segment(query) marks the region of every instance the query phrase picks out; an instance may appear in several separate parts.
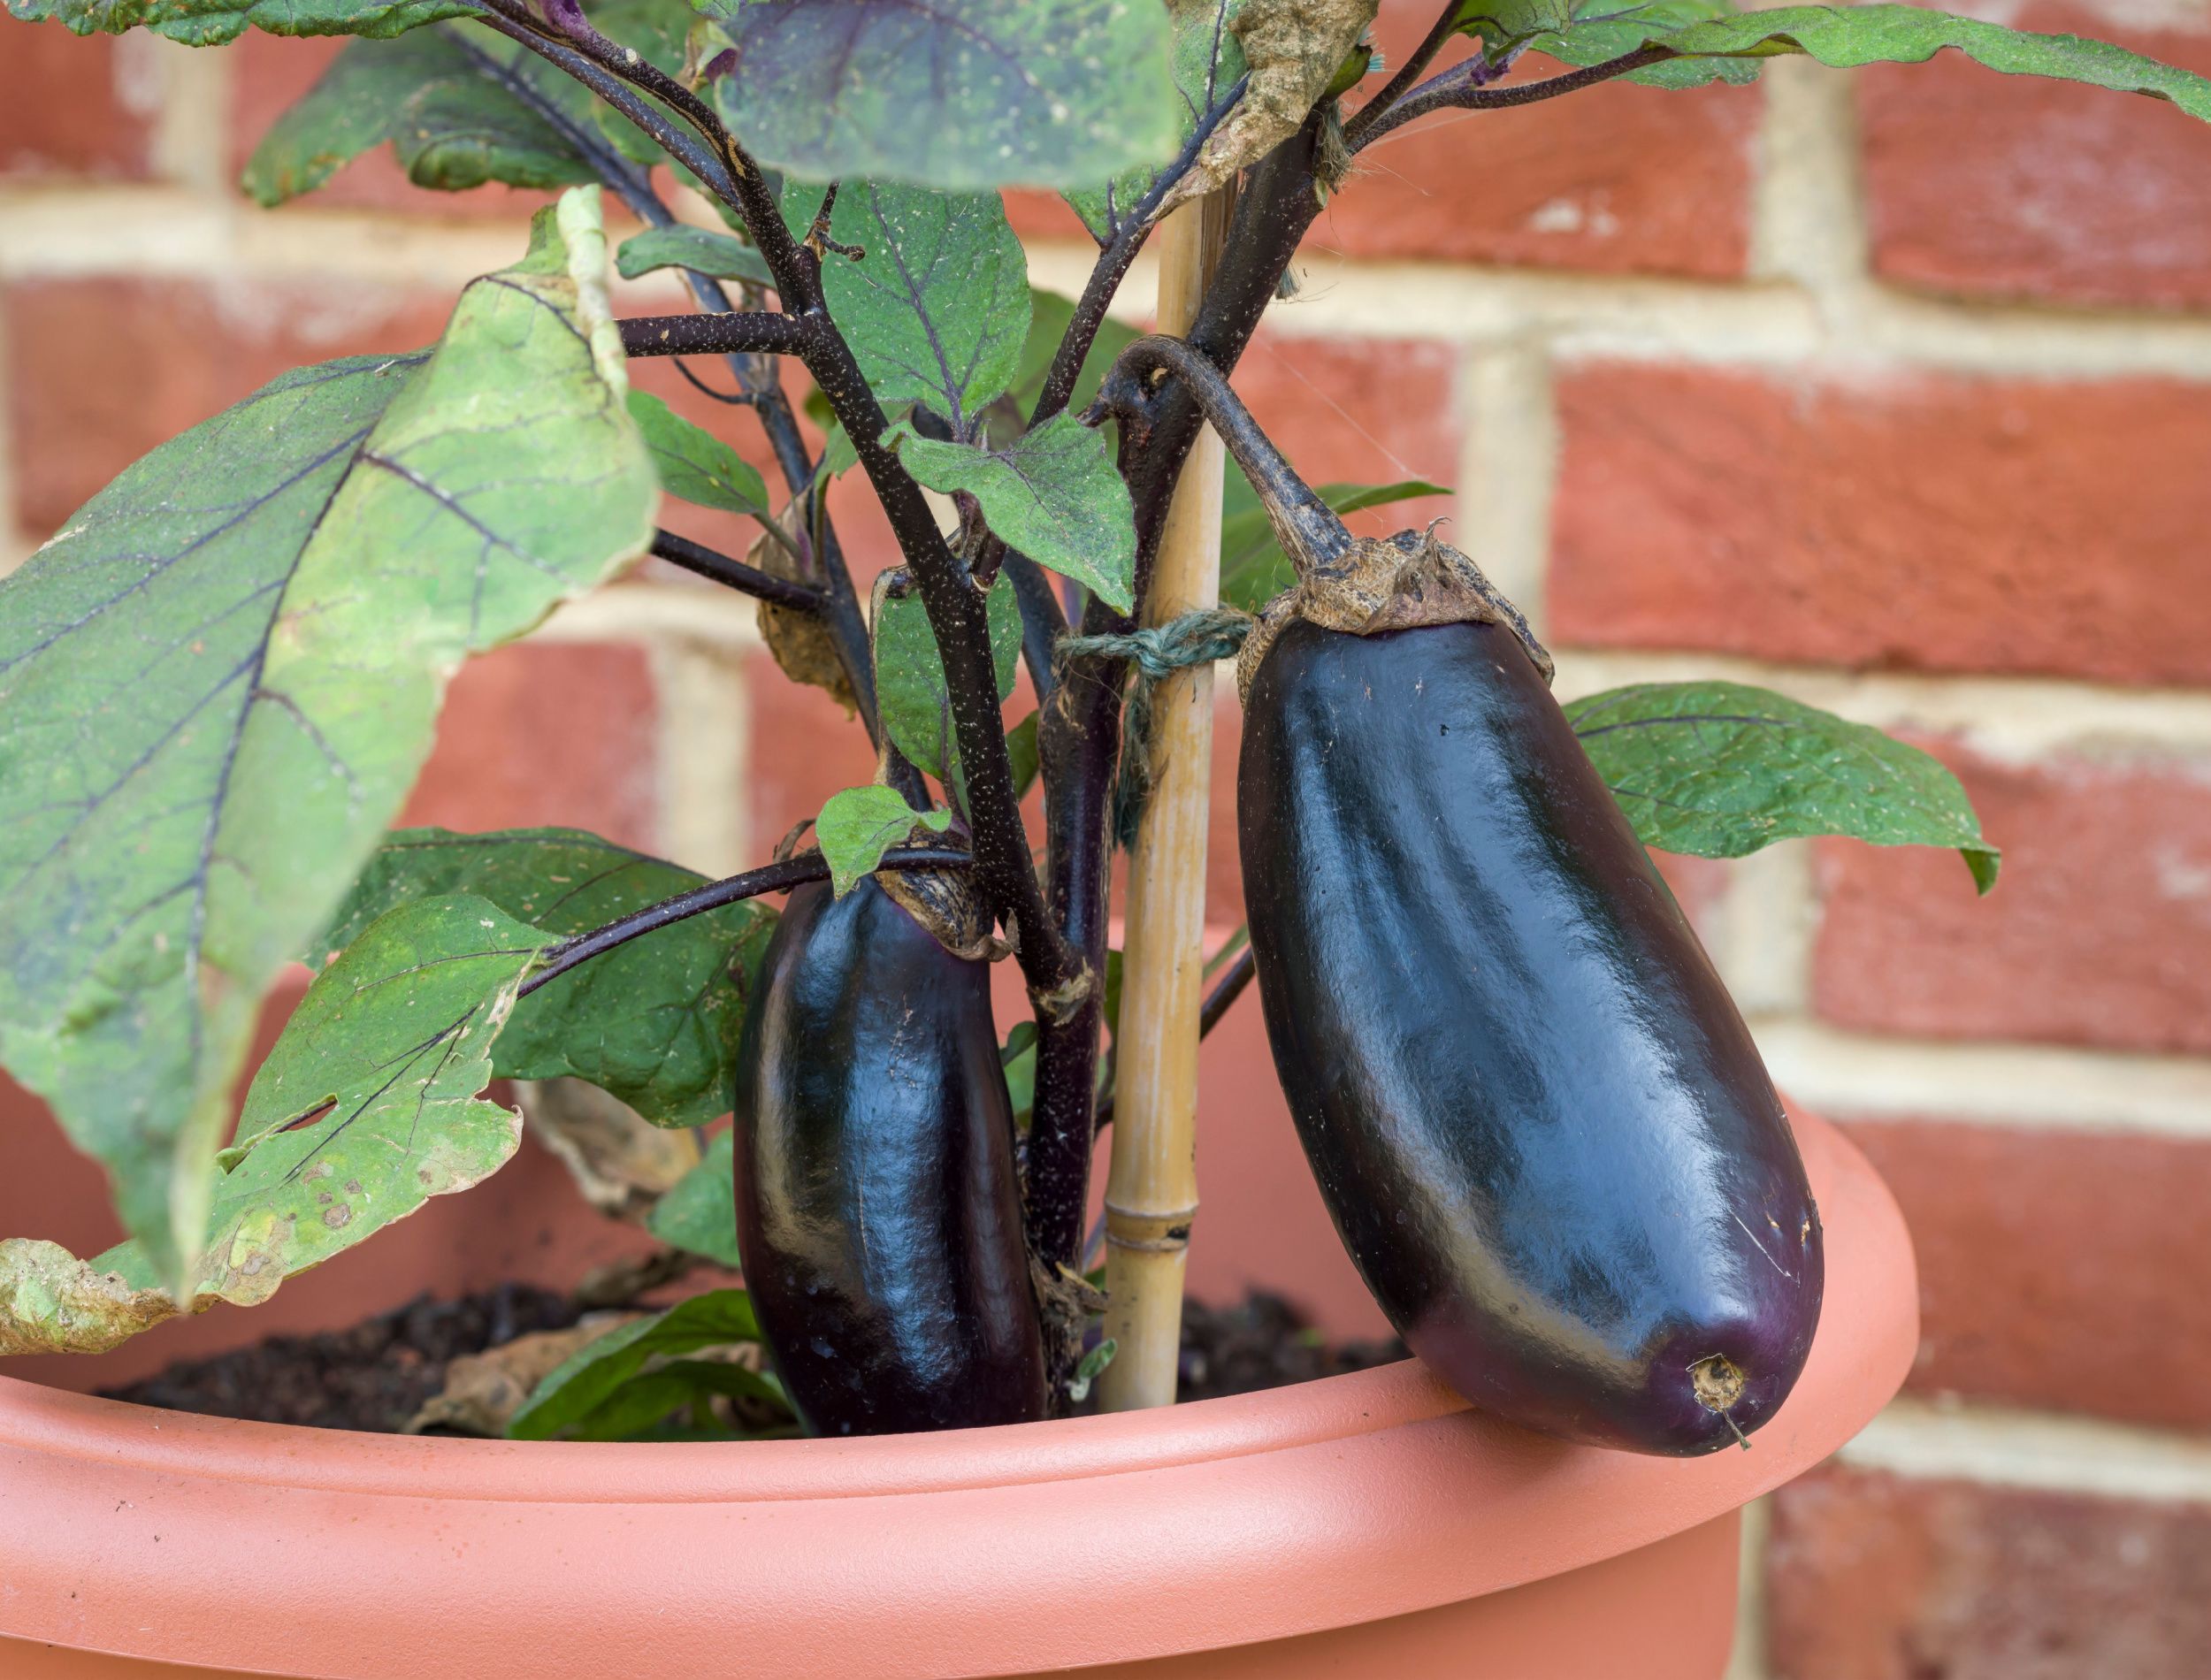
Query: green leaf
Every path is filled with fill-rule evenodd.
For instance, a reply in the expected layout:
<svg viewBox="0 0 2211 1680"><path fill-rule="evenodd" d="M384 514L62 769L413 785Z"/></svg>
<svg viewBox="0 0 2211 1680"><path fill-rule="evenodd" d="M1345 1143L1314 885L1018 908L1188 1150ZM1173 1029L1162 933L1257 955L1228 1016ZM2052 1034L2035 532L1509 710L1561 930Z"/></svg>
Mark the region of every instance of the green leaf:
<svg viewBox="0 0 2211 1680"><path fill-rule="evenodd" d="M1240 924L1215 953L1205 960L1203 971L1204 978L1210 979L1223 968L1241 951L1250 944L1249 924Z"/></svg>
<svg viewBox="0 0 2211 1680"><path fill-rule="evenodd" d="M439 29L424 29L394 41L355 41L336 57L317 82L270 127L246 165L241 184L258 203L270 208L321 187L342 164L389 141L402 168L417 187L460 191L495 180L527 188L547 188L590 181L593 172L571 144L522 101L483 75L459 45ZM470 38L496 57L518 50L478 29Z"/></svg>
<svg viewBox="0 0 2211 1680"><path fill-rule="evenodd" d="M879 711L894 743L918 768L956 789L964 790L948 685L940 653L923 604L916 593L888 596L879 607L873 632ZM1017 681L1021 630L1019 606L1010 579L1000 574L986 599L986 615L1000 701L1010 696Z"/></svg>
<svg viewBox="0 0 2211 1680"><path fill-rule="evenodd" d="M858 262L831 252L823 261L822 284L831 311L880 401L889 410L921 402L960 430L1009 385L1017 370L1029 322L1026 256L996 194L955 195L889 182L849 180L842 184L831 217L831 237L866 252ZM794 180L784 185L781 209L794 233L803 236L819 209L824 188Z"/></svg>
<svg viewBox="0 0 2211 1680"><path fill-rule="evenodd" d="M1012 384L986 412L986 438L995 447L1008 444L1021 434L1033 413L1052 362L1074 315L1075 302L1058 294L1032 286L1030 324ZM1108 317L1101 323L1083 363L1067 408L1079 414L1096 395L1106 372L1125 347L1141 334L1138 330Z"/></svg>
<svg viewBox="0 0 2211 1680"><path fill-rule="evenodd" d="M476 1096L491 1077L489 1051L532 963L550 940L481 899L461 895L410 904L379 920L310 989L249 1089L235 1148L220 1157L228 1172L210 1176L213 1236L177 1301L161 1287L164 1273L139 1243L127 1243L87 1263L50 1244L0 1243L0 1354L40 1351L99 1352L180 1311L199 1312L219 1301L250 1306L269 1298L283 1282L417 1210L429 1198L471 1188L511 1157L522 1131L518 1114Z"/></svg>
<svg viewBox="0 0 2211 1680"><path fill-rule="evenodd" d="M1597 64L1647 44L1664 45L1683 61L1639 73L1635 79L1682 88L1717 79L1746 80L1755 73L1756 59L1800 52L1836 68L1880 62L1920 63L1947 47L1999 72L2063 80L2167 100L2200 119L2211 119L2211 80L2108 44L2073 35L2035 34L1909 5L1878 4L1844 8L1803 6L1713 17L1711 6L1681 2L1603 16L1602 0L1576 6L1582 21L1534 39L1534 48L1574 65Z"/></svg>
<svg viewBox="0 0 2211 1680"><path fill-rule="evenodd" d="M869 177L967 192L1018 183L1057 187L1103 182L1132 165L1164 164L1176 148L1176 102L1167 77L1168 21L1151 0L872 0L868 4L822 4L821 0L693 0L738 50L739 68L717 84L721 109L736 134L761 160L817 179Z"/></svg>
<svg viewBox="0 0 2211 1680"><path fill-rule="evenodd" d="M1038 1029L1033 1019L1016 1022L1010 1029L1001 1050L1001 1066L1008 1088L1017 1130L1027 1131L1033 1108L1037 1053Z"/></svg>
<svg viewBox="0 0 2211 1680"><path fill-rule="evenodd" d="M533 1080L575 1076L602 1088L659 1126L695 1126L728 1111L729 1078L752 987L777 917L766 905L746 901L692 917L611 951L538 989L520 1002L493 1050L497 1077ZM704 883L704 876L571 829L536 829L473 834L424 828L393 832L373 855L310 958L341 951L395 904L461 891L480 895L510 914L557 937L572 937Z"/></svg>
<svg viewBox="0 0 2211 1680"><path fill-rule="evenodd" d="M888 787L876 785L840 790L826 802L816 822L816 839L831 870L833 894L840 898L877 867L885 852L906 843L919 829L940 834L949 828L952 813L939 809L919 813L909 807L901 795Z"/></svg>
<svg viewBox="0 0 2211 1680"><path fill-rule="evenodd" d="M624 365L605 302L595 189L579 189L539 217L527 260L467 288L434 355L353 359L289 374L134 465L0 587L0 1060L50 1103L72 1138L109 1168L125 1224L180 1279L206 1230L205 1164L224 1123L262 992L332 911L397 809L428 749L445 683L465 656L516 637L642 552L652 533L652 466L622 403Z"/></svg>
<svg viewBox="0 0 2211 1680"><path fill-rule="evenodd" d="M734 1210L732 1135L725 1133L713 1140L700 1161L662 1196L646 1220L649 1233L669 1246L702 1256L730 1270L740 1270Z"/></svg>
<svg viewBox="0 0 2211 1680"><path fill-rule="evenodd" d="M1078 1404L1086 1400L1093 1385L1117 1354L1117 1340L1107 1336L1083 1355L1068 1385L1067 1393L1070 1401Z"/></svg>
<svg viewBox="0 0 2211 1680"><path fill-rule="evenodd" d="M1006 734L1015 799L1022 798L1034 785L1040 770L1038 737L1038 713L1032 711Z"/></svg>
<svg viewBox="0 0 2211 1680"><path fill-rule="evenodd" d="M545 1439L587 1417L657 1358L674 1358L714 1348L761 1340L761 1330L745 1289L731 1288L703 1293L654 1316L626 1325L585 1346L546 1377L508 1424L509 1436L517 1439Z"/></svg>
<svg viewBox="0 0 2211 1680"><path fill-rule="evenodd" d="M763 258L754 247L731 235L683 225L647 229L626 241L616 252L616 268L624 279L636 279L649 272L669 268L684 268L715 279L738 280L772 288L773 281Z"/></svg>
<svg viewBox="0 0 2211 1680"><path fill-rule="evenodd" d="M920 484L946 493L963 490L975 495L993 533L1031 559L1082 584L1121 612L1132 608L1136 546L1132 502L1101 434L1064 411L1000 449L926 439L904 421L888 427L881 439Z"/></svg>
<svg viewBox="0 0 2211 1680"><path fill-rule="evenodd" d="M628 409L649 449L662 488L673 496L693 504L764 518L770 516L768 492L761 476L728 445L694 424L675 414L662 399L634 388L628 393Z"/></svg>
<svg viewBox="0 0 2211 1680"><path fill-rule="evenodd" d="M6 0L9 14L26 21L58 20L78 34L121 34L139 27L191 46L219 45L231 41L249 27L280 35L353 34L378 38L394 36L430 21L469 15L477 9L466 0Z"/></svg>
<svg viewBox="0 0 2211 1680"><path fill-rule="evenodd" d="M1174 89L1175 149L1187 141L1204 115L1246 73L1248 68L1240 38L1229 27L1246 0L1167 0L1171 31L1170 71ZM1150 188L1161 159L1153 158L1119 172L1102 185L1084 183L1063 195L1101 244L1109 241Z"/></svg>
<svg viewBox="0 0 2211 1680"><path fill-rule="evenodd" d="M1983 893L1996 882L2001 853L1985 842L1971 805L1954 775L1932 756L1878 731L1760 689L1727 682L1639 684L1599 693L1565 707L1577 736L1646 845L1709 858L1740 858L1779 840L1819 835L1848 836L1879 844L1929 844L1957 847Z"/></svg>
<svg viewBox="0 0 2211 1680"><path fill-rule="evenodd" d="M1254 614L1296 581L1295 569L1281 547L1259 498L1242 472L1232 465L1224 481L1220 595L1223 603ZM1423 480L1412 479L1383 485L1331 484L1316 486L1316 492L1339 515L1412 499L1452 493L1449 488Z"/></svg>
<svg viewBox="0 0 2211 1680"><path fill-rule="evenodd" d="M566 1428L566 1439L586 1441L734 1439L759 1439L799 1434L785 1393L777 1378L727 1359L674 1359L656 1363L623 1383L604 1401ZM665 1425L669 1415L685 1410L696 1415L704 1403L719 1395L766 1402L786 1419L781 1426L753 1434L716 1426L679 1425L672 1430Z"/></svg>

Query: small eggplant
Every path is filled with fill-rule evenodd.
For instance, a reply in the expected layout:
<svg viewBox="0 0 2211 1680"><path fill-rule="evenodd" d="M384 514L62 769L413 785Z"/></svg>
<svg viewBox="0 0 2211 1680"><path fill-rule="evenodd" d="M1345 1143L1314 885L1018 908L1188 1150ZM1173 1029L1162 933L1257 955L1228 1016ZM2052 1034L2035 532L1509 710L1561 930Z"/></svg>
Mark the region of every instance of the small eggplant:
<svg viewBox="0 0 2211 1680"><path fill-rule="evenodd" d="M1141 431L1162 368L1184 378L1260 493L1300 582L1266 608L1238 661L1245 706L1237 819L1251 946L1271 1045L1301 1138L1339 1231L1372 1293L1411 1348L1474 1404L1528 1427L1578 1440L1658 1454L1695 1455L1746 1439L1782 1404L1809 1355L1825 1279L1819 1223L1791 1129L1745 1025L1687 922L1549 691L1549 659L1470 559L1422 532L1357 540L1295 476L1203 359L1174 340L1143 340L1121 357L1100 401Z"/></svg>
<svg viewBox="0 0 2211 1680"><path fill-rule="evenodd" d="M822 1436L936 1430L1039 1419L1047 1413L1044 1352L1022 1232L1011 1108L991 1016L987 962L949 951L907 905L941 928L941 897L923 905L930 881L909 873L886 891L881 877L868 877L839 900L822 884L794 891L769 947L739 1050L734 1105L737 1224L745 1278L781 1378L807 1429ZM961 884L940 871L930 880L955 897Z"/></svg>

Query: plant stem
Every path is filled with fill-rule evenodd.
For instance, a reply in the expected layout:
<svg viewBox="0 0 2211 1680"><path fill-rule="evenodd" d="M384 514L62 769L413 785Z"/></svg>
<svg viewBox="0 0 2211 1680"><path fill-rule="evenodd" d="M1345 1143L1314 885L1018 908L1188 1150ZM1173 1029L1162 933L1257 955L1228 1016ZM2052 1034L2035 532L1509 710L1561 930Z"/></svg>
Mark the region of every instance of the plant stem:
<svg viewBox="0 0 2211 1680"><path fill-rule="evenodd" d="M673 355L747 354L805 355L822 336L813 317L760 310L745 310L722 314L696 313L628 318L618 321L625 353L631 357Z"/></svg>
<svg viewBox="0 0 2211 1680"><path fill-rule="evenodd" d="M1421 41L1392 75L1383 87L1343 124L1346 144L1355 146L1366 129L1412 87L1419 77L1458 28L1462 6L1461 0L1449 0Z"/></svg>
<svg viewBox="0 0 2211 1680"><path fill-rule="evenodd" d="M607 925L549 946L516 995L525 997L563 974L631 941L694 916L741 901L830 878L829 867L819 852L810 852L706 884L641 909ZM973 859L961 852L929 847L900 847L884 852L877 869L957 868L972 866Z"/></svg>
<svg viewBox="0 0 2211 1680"><path fill-rule="evenodd" d="M652 554L704 577L774 605L817 616L824 615L828 605L824 592L781 578L669 531L659 531L653 540Z"/></svg>
<svg viewBox="0 0 2211 1680"><path fill-rule="evenodd" d="M1479 110L1508 108L1536 103L1601 83L1679 56L1665 46L1648 45L1613 59L1542 81L1501 88L1483 86L1475 79L1480 58L1469 59L1422 84L1363 127L1355 140L1346 139L1355 154L1405 124L1434 111L1448 108Z"/></svg>

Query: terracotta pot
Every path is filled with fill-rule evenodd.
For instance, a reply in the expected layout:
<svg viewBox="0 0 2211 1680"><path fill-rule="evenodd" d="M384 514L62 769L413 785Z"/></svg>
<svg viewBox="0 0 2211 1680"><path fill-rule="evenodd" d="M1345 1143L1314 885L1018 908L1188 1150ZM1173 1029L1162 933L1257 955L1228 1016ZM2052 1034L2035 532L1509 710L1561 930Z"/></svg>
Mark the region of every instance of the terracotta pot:
<svg viewBox="0 0 2211 1680"><path fill-rule="evenodd" d="M1828 1309L1797 1391L1749 1451L1678 1462L1572 1447L1475 1415L1416 1363L1162 1411L925 1437L720 1446L537 1445L359 1436L187 1417L0 1379L0 1672L15 1680L162 1679L176 1669L369 1680L598 1680L617 1676L936 1676L1032 1675L1073 1669L1167 1678L1357 1675L1713 1680L1725 1662L1733 1598L1736 1511L1846 1441L1901 1383L1917 1340L1913 1261L1900 1213L1862 1155L1823 1122L1798 1125L1828 1231Z"/></svg>

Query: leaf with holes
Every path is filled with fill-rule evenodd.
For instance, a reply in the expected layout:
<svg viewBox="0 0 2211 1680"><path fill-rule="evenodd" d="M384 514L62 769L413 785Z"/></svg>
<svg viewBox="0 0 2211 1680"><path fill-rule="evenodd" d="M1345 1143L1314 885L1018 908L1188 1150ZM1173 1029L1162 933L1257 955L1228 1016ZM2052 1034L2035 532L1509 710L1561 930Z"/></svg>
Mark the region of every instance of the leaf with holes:
<svg viewBox="0 0 2211 1680"><path fill-rule="evenodd" d="M678 416L660 398L633 388L628 394L628 408L650 452L662 488L672 496L692 504L763 518L770 516L768 492L761 476L731 447L700 426Z"/></svg>
<svg viewBox="0 0 2211 1680"><path fill-rule="evenodd" d="M531 965L552 941L480 897L456 896L409 903L378 921L308 991L249 1089L235 1146L211 1179L212 1237L177 1298L161 1287L164 1273L135 1241L85 1262L50 1244L0 1243L0 1352L100 1351L180 1311L199 1312L220 1301L248 1306L269 1298L283 1282L418 1210L429 1198L471 1188L511 1157L522 1132L519 1114L477 1096L492 1077L490 1051Z"/></svg>
<svg viewBox="0 0 2211 1680"><path fill-rule="evenodd" d="M865 252L858 260L832 252L823 260L822 285L833 314L880 403L892 411L917 402L960 428L1008 386L1017 371L1029 323L1026 257L996 194L955 195L888 182L847 181L839 187L830 222L831 238ZM804 237L823 200L822 187L792 180L782 191L782 210L793 233Z"/></svg>
<svg viewBox="0 0 2211 1680"><path fill-rule="evenodd" d="M1645 844L1710 859L1742 857L1778 840L1822 835L1848 836L1879 844L1928 844L1958 848L1982 893L1995 885L2001 855L1984 839L1978 817L1957 779L1932 756L1880 732L1761 689L1730 682L1639 684L1599 693L1565 707L1579 739Z"/></svg>
<svg viewBox="0 0 2211 1680"><path fill-rule="evenodd" d="M1296 582L1295 569L1281 547L1258 494L1233 462L1225 477L1220 546L1220 599L1223 603L1254 614ZM1410 479L1385 485L1330 484L1315 486L1315 492L1340 515L1404 500L1451 494L1450 488L1424 480Z"/></svg>
<svg viewBox="0 0 2211 1680"><path fill-rule="evenodd" d="M721 109L733 131L761 160L818 179L867 177L966 191L1019 184L1060 187L1100 183L1133 166L1163 163L1174 150L1176 103L1167 70L1167 20L1158 4L1109 0L870 0L866 4L822 4L821 0L693 0L737 51L738 69L716 83Z"/></svg>
<svg viewBox="0 0 2211 1680"><path fill-rule="evenodd" d="M576 1076L602 1088L659 1126L695 1126L727 1111L730 1073L749 997L777 918L766 905L746 900L689 918L617 947L523 997L493 1051L496 1076L532 1081ZM328 960L395 905L458 891L476 894L556 938L578 935L704 883L704 876L572 829L533 829L474 834L422 829L394 831L374 854L309 959Z"/></svg>
<svg viewBox="0 0 2211 1680"><path fill-rule="evenodd" d="M671 1247L699 1255L733 1271L742 1267L738 1248L733 1183L733 1140L726 1131L709 1144L700 1161L662 1196L646 1222L650 1233Z"/></svg>
<svg viewBox="0 0 2211 1680"><path fill-rule="evenodd" d="M5 0L9 15L28 22L57 20L79 34L122 34L139 27L191 46L218 45L229 42L250 27L281 35L351 34L379 38L394 36L436 19L469 16L478 8L468 0Z"/></svg>
<svg viewBox="0 0 2211 1680"><path fill-rule="evenodd" d="M926 439L904 421L887 428L881 439L919 483L947 494L962 491L975 495L991 532L1037 562L1075 580L1123 613L1132 608L1136 554L1134 515L1130 496L1100 433L1064 411L998 450Z"/></svg>
<svg viewBox="0 0 2211 1680"><path fill-rule="evenodd" d="M941 834L949 828L952 813L940 809L920 813L909 808L901 794L885 786L872 785L839 791L825 802L815 825L816 839L831 872L833 895L841 897L857 885L861 879L876 869L887 851L907 843L918 830Z"/></svg>
<svg viewBox="0 0 2211 1680"><path fill-rule="evenodd" d="M918 767L965 795L950 695L940 652L921 599L912 594L888 596L879 607L873 632L879 710L894 745ZM1021 626L1018 601L1009 578L1000 575L986 599L986 617L1000 700L1010 696L1018 676Z"/></svg>
<svg viewBox="0 0 2211 1680"><path fill-rule="evenodd" d="M264 989L333 910L399 807L428 748L446 681L467 655L516 637L642 552L652 533L653 468L624 404L624 364L603 293L604 248L594 189L577 189L539 217L525 262L468 286L432 355L352 359L290 374L133 466L0 586L0 1060L50 1103L72 1138L109 1168L125 1223L180 1279L205 1234L205 1172Z"/></svg>
<svg viewBox="0 0 2211 1680"><path fill-rule="evenodd" d="M686 225L678 225L648 229L627 240L616 251L616 270L624 279L635 279L651 272L669 268L684 268L715 279L738 280L769 287L774 285L763 258L754 247L731 235Z"/></svg>

